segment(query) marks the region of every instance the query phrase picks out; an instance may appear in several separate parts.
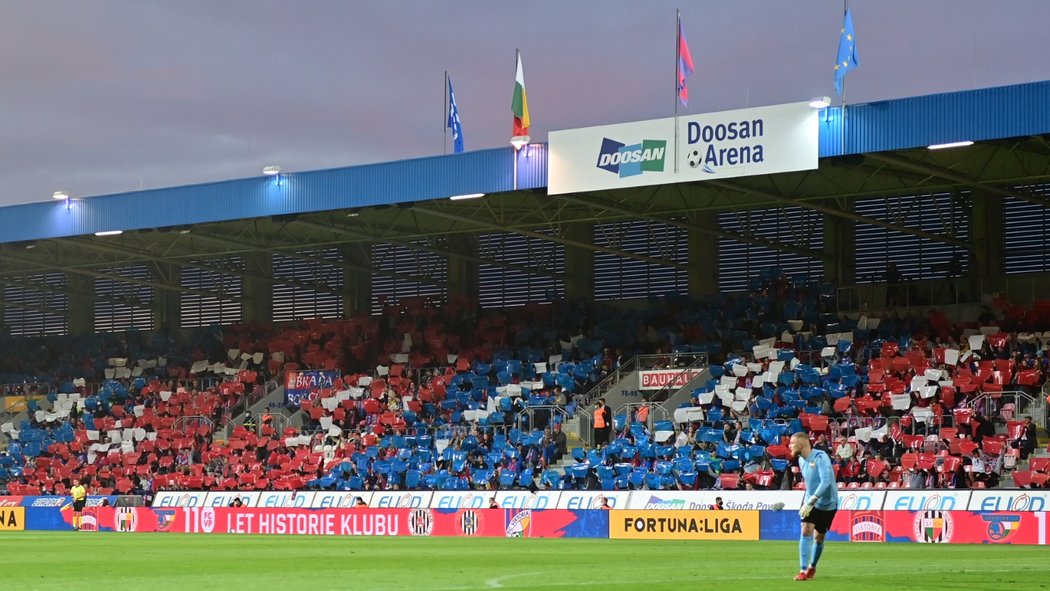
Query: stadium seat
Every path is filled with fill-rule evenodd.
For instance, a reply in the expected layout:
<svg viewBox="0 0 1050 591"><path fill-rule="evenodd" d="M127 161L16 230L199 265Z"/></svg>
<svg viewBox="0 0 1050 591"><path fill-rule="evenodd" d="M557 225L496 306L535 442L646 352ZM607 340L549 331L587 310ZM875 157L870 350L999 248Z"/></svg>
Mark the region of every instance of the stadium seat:
<svg viewBox="0 0 1050 591"><path fill-rule="evenodd" d="M918 453L914 452L903 453L901 457L900 464L903 469L908 470L912 469L916 466L918 459Z"/></svg>
<svg viewBox="0 0 1050 591"><path fill-rule="evenodd" d="M740 475L735 473L722 473L719 477L722 490L735 490L739 487Z"/></svg>
<svg viewBox="0 0 1050 591"><path fill-rule="evenodd" d="M1002 441L987 438L982 441L982 449L984 453L990 456L998 456L1002 453L1004 445Z"/></svg>
<svg viewBox="0 0 1050 591"><path fill-rule="evenodd" d="M1046 471L1050 470L1050 457L1044 456L1040 457L1031 457L1029 463L1029 469L1033 471Z"/></svg>
<svg viewBox="0 0 1050 591"><path fill-rule="evenodd" d="M1014 485L1020 488L1027 488L1031 486L1032 482L1032 472L1029 470L1015 470L1012 474L1012 478Z"/></svg>

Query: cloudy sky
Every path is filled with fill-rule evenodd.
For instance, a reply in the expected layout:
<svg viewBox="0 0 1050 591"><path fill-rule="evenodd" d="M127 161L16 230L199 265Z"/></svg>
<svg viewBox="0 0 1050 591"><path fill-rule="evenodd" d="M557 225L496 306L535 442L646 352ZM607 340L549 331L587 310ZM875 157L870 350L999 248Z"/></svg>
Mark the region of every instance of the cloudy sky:
<svg viewBox="0 0 1050 591"><path fill-rule="evenodd" d="M259 175L263 165L278 164L288 171L337 167L443 153L443 74L447 68L455 85L468 150L508 145L515 48L522 50L535 141L546 141L547 131L670 116L674 105L674 17L678 7L697 68L690 82L692 113L783 103L833 93L831 70L842 20L842 0L633 0L531 0L524 2L489 0L152 0L0 0L0 132L2 139L0 205L44 201L58 188L86 196ZM847 77L846 101L852 103L1050 79L1045 28L1050 21L1050 0L852 0L861 66Z"/></svg>

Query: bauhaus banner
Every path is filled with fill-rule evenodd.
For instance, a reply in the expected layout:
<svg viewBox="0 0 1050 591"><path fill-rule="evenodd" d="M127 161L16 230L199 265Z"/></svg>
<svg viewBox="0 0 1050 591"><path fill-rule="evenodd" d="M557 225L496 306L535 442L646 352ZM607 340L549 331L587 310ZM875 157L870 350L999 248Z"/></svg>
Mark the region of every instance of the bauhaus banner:
<svg viewBox="0 0 1050 591"><path fill-rule="evenodd" d="M819 113L804 102L773 106L677 117L677 135L674 117L670 118L553 132L549 133L549 165L548 194L556 194L709 180L817 169Z"/></svg>

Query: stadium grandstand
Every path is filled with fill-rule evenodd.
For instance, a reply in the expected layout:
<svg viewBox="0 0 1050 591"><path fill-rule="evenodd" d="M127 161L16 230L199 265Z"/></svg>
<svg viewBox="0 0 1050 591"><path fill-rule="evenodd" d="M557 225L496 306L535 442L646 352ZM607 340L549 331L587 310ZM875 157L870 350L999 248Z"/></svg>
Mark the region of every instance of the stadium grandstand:
<svg viewBox="0 0 1050 591"><path fill-rule="evenodd" d="M552 191L549 172L563 164L551 143L319 171L286 172L223 182L91 197L78 196L0 209L0 275L2 282L0 488L12 495L67 494L74 479L86 479L98 494L152 494L174 490L792 489L802 485L788 458L787 437L802 430L836 458L840 488L922 488L1047 487L1050 462L1035 433L1045 435L1050 341L1050 239L1050 81L814 110L818 157L812 169L613 188ZM599 399L609 406L608 429L593 423Z"/></svg>

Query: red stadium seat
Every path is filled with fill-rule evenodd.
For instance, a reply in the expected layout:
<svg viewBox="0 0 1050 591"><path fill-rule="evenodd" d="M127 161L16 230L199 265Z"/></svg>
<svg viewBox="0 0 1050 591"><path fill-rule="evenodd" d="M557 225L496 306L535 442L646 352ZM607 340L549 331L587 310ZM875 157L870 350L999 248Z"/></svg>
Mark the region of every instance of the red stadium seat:
<svg viewBox="0 0 1050 591"><path fill-rule="evenodd" d="M929 470L933 468L936 462L936 457L931 454L924 453L920 453L918 457L917 464L918 468L922 470Z"/></svg>
<svg viewBox="0 0 1050 591"><path fill-rule="evenodd" d="M1002 441L985 438L982 443L982 448L985 453L992 456L997 456L1002 453L1004 445Z"/></svg>
<svg viewBox="0 0 1050 591"><path fill-rule="evenodd" d="M1032 472L1028 470L1017 470L1012 473L1012 478L1015 486L1022 488L1028 488L1032 483Z"/></svg>
<svg viewBox="0 0 1050 591"><path fill-rule="evenodd" d="M787 446L781 445L771 445L766 448L766 452L770 455L771 458L785 458L789 456L790 451Z"/></svg>
<svg viewBox="0 0 1050 591"><path fill-rule="evenodd" d="M735 473L722 473L719 478L720 478L723 490L736 490L739 486L740 475Z"/></svg>
<svg viewBox="0 0 1050 591"><path fill-rule="evenodd" d="M954 473L962 465L963 459L958 456L946 456L940 468L940 472L947 474Z"/></svg>
<svg viewBox="0 0 1050 591"><path fill-rule="evenodd" d="M901 462L900 464L903 469L908 470L913 469L916 465L918 461L918 453L914 452L910 452L908 453L904 453L901 457Z"/></svg>
<svg viewBox="0 0 1050 591"><path fill-rule="evenodd" d="M880 460L868 459L865 466L866 473L873 477L877 477L885 471L888 467L887 462Z"/></svg>
<svg viewBox="0 0 1050 591"><path fill-rule="evenodd" d="M809 425L810 431L815 434L827 433L829 420L827 416L819 415L810 415Z"/></svg>
<svg viewBox="0 0 1050 591"><path fill-rule="evenodd" d="M924 446L925 439L922 435L903 435L902 439L905 447L909 449L918 449Z"/></svg>

